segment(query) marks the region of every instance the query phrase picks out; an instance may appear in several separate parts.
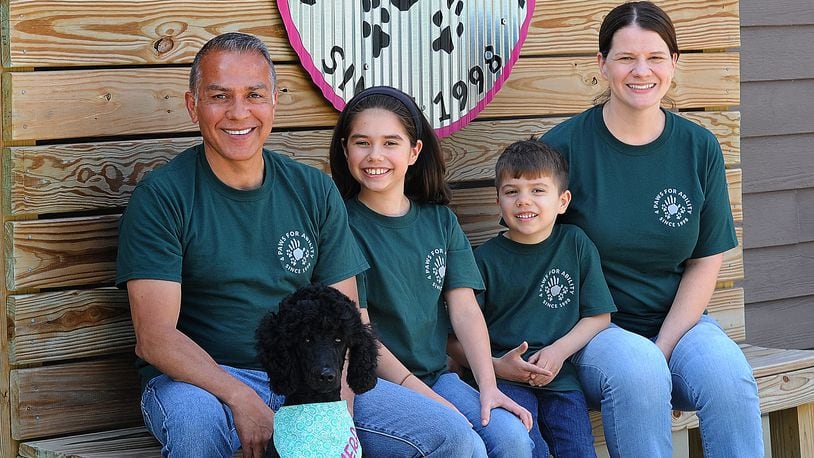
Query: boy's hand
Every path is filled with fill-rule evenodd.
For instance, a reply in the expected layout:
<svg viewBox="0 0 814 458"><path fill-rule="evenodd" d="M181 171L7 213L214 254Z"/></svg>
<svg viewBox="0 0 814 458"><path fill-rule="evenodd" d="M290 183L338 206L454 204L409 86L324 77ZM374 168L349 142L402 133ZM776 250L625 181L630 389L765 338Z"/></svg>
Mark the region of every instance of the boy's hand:
<svg viewBox="0 0 814 458"><path fill-rule="evenodd" d="M480 391L481 410L481 420L483 426L487 426L490 420L491 409L496 408L502 408L518 416L528 431L532 426L532 417L530 412L500 391L497 387L484 389Z"/></svg>
<svg viewBox="0 0 814 458"><path fill-rule="evenodd" d="M493 360L494 369L496 376L505 380L513 381L523 383L530 383L534 375L541 376L552 376L549 370L523 360L522 356L528 349L528 344L525 340L517 347L508 352L501 357Z"/></svg>
<svg viewBox="0 0 814 458"><path fill-rule="evenodd" d="M544 386L551 382L557 375L560 371L565 360L566 356L562 354L553 346L549 346L543 348L534 354L529 358L529 362L547 371L550 375L540 375L532 374L529 384L533 386Z"/></svg>

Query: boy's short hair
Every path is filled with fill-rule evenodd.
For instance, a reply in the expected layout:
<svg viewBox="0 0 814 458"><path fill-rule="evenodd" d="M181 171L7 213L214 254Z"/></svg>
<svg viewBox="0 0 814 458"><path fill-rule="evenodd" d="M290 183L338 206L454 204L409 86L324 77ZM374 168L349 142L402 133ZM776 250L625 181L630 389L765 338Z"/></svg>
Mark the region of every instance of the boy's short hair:
<svg viewBox="0 0 814 458"><path fill-rule="evenodd" d="M516 178L524 177L533 178L541 176L551 176L557 185L560 193L568 189L569 181L569 168L567 160L555 149L549 145L537 140L523 140L517 141L506 147L499 157L495 167L495 186L499 190L501 184L507 177Z"/></svg>

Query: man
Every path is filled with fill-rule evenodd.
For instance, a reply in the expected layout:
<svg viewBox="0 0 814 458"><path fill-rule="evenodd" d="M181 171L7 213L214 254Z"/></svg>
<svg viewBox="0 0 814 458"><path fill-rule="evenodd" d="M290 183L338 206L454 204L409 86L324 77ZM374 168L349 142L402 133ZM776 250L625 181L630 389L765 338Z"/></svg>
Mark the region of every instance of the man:
<svg viewBox="0 0 814 458"><path fill-rule="evenodd" d="M203 140L145 178L135 190L121 222L116 284L128 289L143 386L142 409L146 425L162 444L163 456L206 457L231 456L241 446L245 457L261 457L272 433L274 412L284 400L270 391L267 377L256 360L253 335L260 318L286 295L313 281L331 285L356 301L355 275L368 268L349 231L344 205L333 183L325 174L262 148L272 128L277 102L275 71L265 45L253 36L230 32L209 40L194 58L185 102L192 121L199 125ZM468 424L432 426L434 412L445 407L381 379L375 389L357 398L354 411L359 437L367 454L409 455L454 454L471 447ZM386 377L398 371L384 349L379 374ZM342 396L352 401L351 393L345 388Z"/></svg>

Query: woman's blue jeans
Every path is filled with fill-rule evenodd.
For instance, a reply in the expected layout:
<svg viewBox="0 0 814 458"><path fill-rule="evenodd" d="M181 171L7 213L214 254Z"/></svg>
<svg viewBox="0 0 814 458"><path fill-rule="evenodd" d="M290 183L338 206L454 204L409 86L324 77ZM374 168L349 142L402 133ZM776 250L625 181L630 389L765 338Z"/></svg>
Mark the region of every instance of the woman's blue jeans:
<svg viewBox="0 0 814 458"><path fill-rule="evenodd" d="M673 351L669 365L653 341L611 325L592 339L587 346L573 356L572 361L576 366L590 408L601 409L606 440L610 455L614 457L671 457L671 410L696 411L699 419L704 455L708 458L741 458L762 457L764 453L757 386L750 367L739 347L724 332L713 318L705 316L682 337Z"/></svg>
<svg viewBox="0 0 814 458"><path fill-rule="evenodd" d="M482 443L463 417L444 406L412 391L380 379L375 388L369 392L356 396L354 404L354 420L365 457L471 457ZM142 396L141 407L147 429L161 442L163 456L206 458L230 457L241 448L230 409L209 393L190 384L174 381L164 374L149 381ZM267 375L263 372L222 366L231 375L254 389L275 412L282 404L285 398L270 392Z"/></svg>

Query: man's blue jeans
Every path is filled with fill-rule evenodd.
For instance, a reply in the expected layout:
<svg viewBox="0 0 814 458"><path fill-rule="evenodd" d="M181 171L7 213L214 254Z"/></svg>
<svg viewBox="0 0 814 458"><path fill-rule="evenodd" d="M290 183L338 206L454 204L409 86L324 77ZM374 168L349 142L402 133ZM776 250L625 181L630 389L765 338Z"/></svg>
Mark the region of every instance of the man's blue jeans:
<svg viewBox="0 0 814 458"><path fill-rule="evenodd" d="M751 369L741 350L724 332L713 318L706 315L679 340L668 363L653 341L612 325L593 338L588 345L571 358L576 366L588 404L593 409L601 409L608 450L613 457L671 457L671 410L697 411L705 458L762 457L764 453L757 387Z"/></svg>
<svg viewBox="0 0 814 458"><path fill-rule="evenodd" d="M374 389L355 398L354 412L356 428L366 456L409 457L429 456L440 457L473 457L478 438L464 418L450 409L412 391L380 379ZM141 406L146 426L161 443L163 456L206 458L230 457L241 448L230 409L209 393L190 384L174 381L164 374L149 381L142 396ZM254 389L275 412L282 405L284 397L271 393L265 372L224 367L231 375Z"/></svg>

